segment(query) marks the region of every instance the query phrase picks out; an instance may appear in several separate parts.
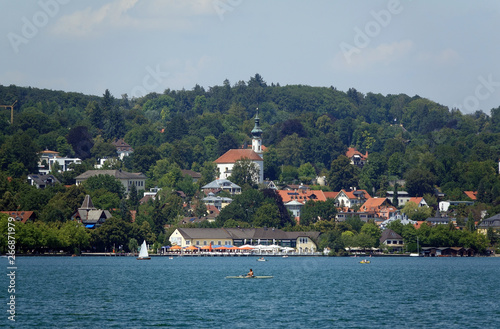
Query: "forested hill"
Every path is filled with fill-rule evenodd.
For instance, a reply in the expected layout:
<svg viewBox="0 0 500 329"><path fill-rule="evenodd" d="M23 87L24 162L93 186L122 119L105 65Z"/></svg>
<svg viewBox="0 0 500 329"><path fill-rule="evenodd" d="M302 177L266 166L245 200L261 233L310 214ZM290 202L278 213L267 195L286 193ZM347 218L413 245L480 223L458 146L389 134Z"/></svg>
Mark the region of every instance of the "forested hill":
<svg viewBox="0 0 500 329"><path fill-rule="evenodd" d="M0 109L0 167L5 176L20 177L37 170L37 152L46 149L58 151L63 155L85 158L84 168L90 168L98 158L114 155L114 149L109 143L121 137L134 148L134 154L124 162L123 169L147 173L150 186L172 184L161 178L158 159L171 166L203 172L207 165L229 149L239 147L250 140L257 107L263 132L263 143L267 148L265 155L265 178L287 182L309 183L316 175L325 175L332 190L354 186L377 192L387 190L389 180L406 179L409 191L415 194L429 193L437 186L451 197L460 198L463 190L479 190L485 201L491 201L500 195L500 183L497 173L497 162L500 155L500 107L485 113L464 114L418 96L399 95L363 94L352 88L345 92L332 87L268 84L257 74L248 80L232 84L226 80L220 85L205 89L197 85L191 90L167 90L162 94L153 93L133 100L126 95L110 95L106 89L101 97L58 91L11 86L0 86L0 103L5 105L17 102L14 109L14 124L10 124L10 109ZM348 169L343 157L348 147L356 147L360 152L369 154L369 163L362 169Z"/></svg>

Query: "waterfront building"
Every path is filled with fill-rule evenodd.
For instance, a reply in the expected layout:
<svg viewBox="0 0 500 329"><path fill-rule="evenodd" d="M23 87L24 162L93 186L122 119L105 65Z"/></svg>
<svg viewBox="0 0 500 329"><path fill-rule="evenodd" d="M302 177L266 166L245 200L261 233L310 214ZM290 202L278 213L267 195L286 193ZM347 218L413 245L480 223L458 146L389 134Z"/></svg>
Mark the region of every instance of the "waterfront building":
<svg viewBox="0 0 500 329"><path fill-rule="evenodd" d="M307 253L316 251L318 238L320 233L315 231L307 232L286 232L280 229L268 228L178 228L172 234L169 239L172 244L182 247L188 247L193 245L198 247L220 245L232 245L236 246L249 245L257 246L258 245L266 246L275 245L282 247L287 247L294 248L299 252Z"/></svg>
<svg viewBox="0 0 500 329"><path fill-rule="evenodd" d="M86 195L81 207L76 211L71 218L71 219L82 223L87 228L94 228L98 227L104 223L107 219L112 217L111 213L107 210L103 210L95 208L91 199L89 195Z"/></svg>
<svg viewBox="0 0 500 329"><path fill-rule="evenodd" d="M493 216L483 220L478 226L477 229L478 232L483 234L487 234L488 229L490 228L495 232L500 232L500 214L497 214Z"/></svg>
<svg viewBox="0 0 500 329"><path fill-rule="evenodd" d="M404 246L403 238L398 234L392 230L388 229L385 229L382 233L380 240L379 240L381 245L384 245L390 248L394 251L398 252L403 251L403 244Z"/></svg>

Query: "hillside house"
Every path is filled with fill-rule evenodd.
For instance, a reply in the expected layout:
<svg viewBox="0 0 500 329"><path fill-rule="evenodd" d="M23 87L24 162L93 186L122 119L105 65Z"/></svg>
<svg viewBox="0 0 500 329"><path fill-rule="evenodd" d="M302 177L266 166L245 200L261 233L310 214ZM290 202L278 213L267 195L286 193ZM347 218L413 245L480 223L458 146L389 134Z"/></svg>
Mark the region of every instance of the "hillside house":
<svg viewBox="0 0 500 329"><path fill-rule="evenodd" d="M130 173L120 170L89 170L80 175L76 177L76 186L81 184L91 177L101 175L108 175L113 177L119 181L124 187L126 195L130 192L132 185L135 185L138 192L144 191L145 189L146 176L141 173Z"/></svg>
<svg viewBox="0 0 500 329"><path fill-rule="evenodd" d="M368 153L367 151L364 155L355 148L351 147L349 147L346 153L346 158L347 156L350 160L352 165L359 166L357 167L362 167L366 164L368 157Z"/></svg>

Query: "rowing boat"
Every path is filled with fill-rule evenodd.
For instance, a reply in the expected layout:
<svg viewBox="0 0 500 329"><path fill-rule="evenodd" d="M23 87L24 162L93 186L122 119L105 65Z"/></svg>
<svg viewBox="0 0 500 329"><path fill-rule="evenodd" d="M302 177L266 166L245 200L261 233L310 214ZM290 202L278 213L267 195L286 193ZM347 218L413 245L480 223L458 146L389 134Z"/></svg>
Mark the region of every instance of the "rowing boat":
<svg viewBox="0 0 500 329"><path fill-rule="evenodd" d="M226 279L270 279L274 277L272 276L254 276L250 277L241 275L239 276L226 276Z"/></svg>

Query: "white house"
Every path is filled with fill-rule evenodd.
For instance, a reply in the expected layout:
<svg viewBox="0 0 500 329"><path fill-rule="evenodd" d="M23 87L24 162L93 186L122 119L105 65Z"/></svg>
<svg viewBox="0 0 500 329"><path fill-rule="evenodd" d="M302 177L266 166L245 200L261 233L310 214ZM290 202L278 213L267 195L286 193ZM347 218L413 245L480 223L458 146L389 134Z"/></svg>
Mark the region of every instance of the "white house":
<svg viewBox="0 0 500 329"><path fill-rule="evenodd" d="M125 193L128 194L132 186L135 185L137 191L144 191L145 189L146 176L141 173L130 173L120 170L89 170L80 175L76 177L76 185L80 185L89 178L94 176L103 175L109 175L113 177L121 182L125 189Z"/></svg>
<svg viewBox="0 0 500 329"><path fill-rule="evenodd" d="M59 156L59 152L46 150L39 153L40 157L39 164L39 172L46 175L50 173L55 165L60 173L61 172L72 170L68 167L72 164L81 164L81 158L75 158L65 157ZM45 160L46 165L43 164Z"/></svg>

